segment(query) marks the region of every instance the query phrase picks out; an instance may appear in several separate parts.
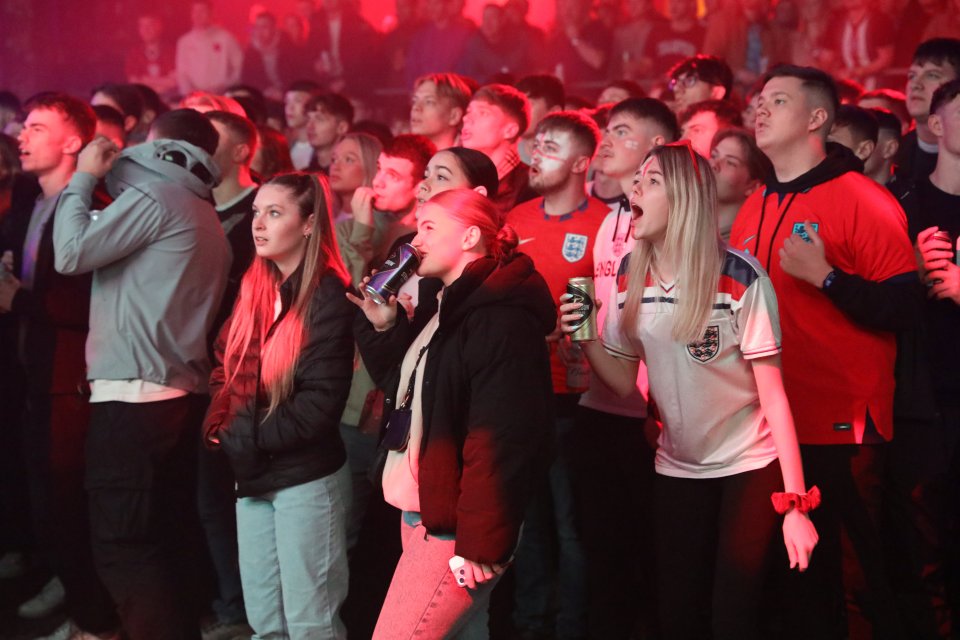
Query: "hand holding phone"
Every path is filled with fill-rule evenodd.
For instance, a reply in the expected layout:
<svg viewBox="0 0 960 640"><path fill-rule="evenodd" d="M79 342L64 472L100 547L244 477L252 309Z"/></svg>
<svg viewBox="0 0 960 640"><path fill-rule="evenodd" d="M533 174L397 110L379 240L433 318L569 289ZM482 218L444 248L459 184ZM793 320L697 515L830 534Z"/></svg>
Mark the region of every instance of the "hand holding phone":
<svg viewBox="0 0 960 640"><path fill-rule="evenodd" d="M465 559L456 555L451 557L448 563L450 570L460 587L466 587L466 578ZM472 570L471 572L471 579L472 577Z"/></svg>
<svg viewBox="0 0 960 640"><path fill-rule="evenodd" d="M490 565L478 563L467 560L460 556L453 556L448 563L451 571L458 585L470 589L475 589L480 585L498 576L503 574L509 564L494 564Z"/></svg>

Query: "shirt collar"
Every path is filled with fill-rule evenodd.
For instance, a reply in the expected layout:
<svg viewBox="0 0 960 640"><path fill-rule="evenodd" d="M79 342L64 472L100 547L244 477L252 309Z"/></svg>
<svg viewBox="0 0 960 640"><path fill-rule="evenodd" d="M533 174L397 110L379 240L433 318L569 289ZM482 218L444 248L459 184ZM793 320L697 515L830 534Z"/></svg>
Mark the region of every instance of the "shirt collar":
<svg viewBox="0 0 960 640"><path fill-rule="evenodd" d="M515 147L511 146L504 155L501 161L496 166L498 177L501 180L515 168L520 164L520 157Z"/></svg>

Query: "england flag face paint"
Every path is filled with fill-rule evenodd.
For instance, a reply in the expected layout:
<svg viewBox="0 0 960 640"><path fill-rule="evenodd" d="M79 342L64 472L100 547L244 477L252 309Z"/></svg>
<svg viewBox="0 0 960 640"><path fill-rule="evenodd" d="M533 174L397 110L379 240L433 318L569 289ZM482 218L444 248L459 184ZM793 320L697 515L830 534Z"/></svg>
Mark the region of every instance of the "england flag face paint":
<svg viewBox="0 0 960 640"><path fill-rule="evenodd" d="M531 188L542 194L547 193L564 185L569 178L573 164L581 154L577 153L575 140L569 131L547 130L539 133L535 137L529 174L529 183Z"/></svg>

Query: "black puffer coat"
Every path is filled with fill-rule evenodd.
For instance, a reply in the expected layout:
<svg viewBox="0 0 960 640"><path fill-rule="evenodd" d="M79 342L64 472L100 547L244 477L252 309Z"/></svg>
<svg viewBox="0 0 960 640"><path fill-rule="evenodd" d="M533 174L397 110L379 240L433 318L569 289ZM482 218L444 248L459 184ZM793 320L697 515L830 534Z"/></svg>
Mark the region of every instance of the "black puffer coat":
<svg viewBox="0 0 960 640"><path fill-rule="evenodd" d="M223 355L233 315L224 325L215 346L216 367L211 375L210 388L213 399L204 424L204 440L209 445L215 437L227 455L236 476L239 496L253 496L315 480L337 471L347 459L339 432L339 422L349 391L352 375L354 349L351 328L355 308L345 297L346 285L336 276L329 273L322 276L312 298L311 323L296 367L293 394L264 419L267 407L258 391L260 376L260 341L254 338L230 387L224 387ZM280 288L282 309L270 332L288 311L301 273L298 269Z"/></svg>
<svg viewBox="0 0 960 640"><path fill-rule="evenodd" d="M455 534L457 555L481 563L502 563L508 559L516 545L526 506L538 481L547 468L553 400L548 352L544 337L556 326L556 309L546 284L529 257L519 254L501 266L488 257L475 260L444 292L438 325L422 365L423 438L420 452L419 491L422 522L429 532ZM387 393L387 409L394 407L401 361L409 345L437 309L437 301L422 296L412 323L401 312L394 327L378 334L362 313L358 315L355 331L361 355L373 377Z"/></svg>

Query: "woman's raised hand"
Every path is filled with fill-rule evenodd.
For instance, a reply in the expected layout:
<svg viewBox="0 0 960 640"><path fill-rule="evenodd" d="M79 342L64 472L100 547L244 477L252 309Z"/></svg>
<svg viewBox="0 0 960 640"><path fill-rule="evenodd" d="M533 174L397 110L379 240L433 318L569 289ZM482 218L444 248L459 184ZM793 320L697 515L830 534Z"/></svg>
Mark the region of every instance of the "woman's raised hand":
<svg viewBox="0 0 960 640"><path fill-rule="evenodd" d="M394 325L397 317L397 296L390 296L384 304L378 304L370 297L364 294L364 288L370 279L369 275L361 281L359 288L360 298L348 291L346 295L347 299L360 308L377 331L385 331Z"/></svg>

